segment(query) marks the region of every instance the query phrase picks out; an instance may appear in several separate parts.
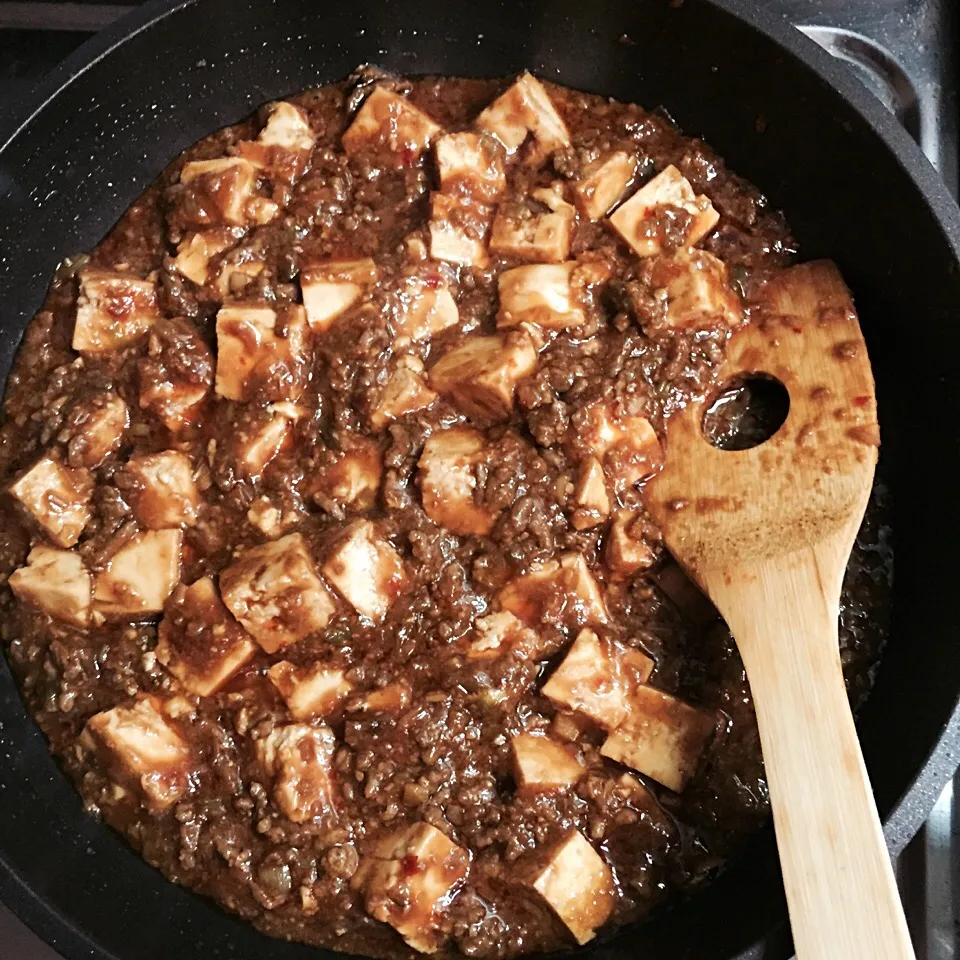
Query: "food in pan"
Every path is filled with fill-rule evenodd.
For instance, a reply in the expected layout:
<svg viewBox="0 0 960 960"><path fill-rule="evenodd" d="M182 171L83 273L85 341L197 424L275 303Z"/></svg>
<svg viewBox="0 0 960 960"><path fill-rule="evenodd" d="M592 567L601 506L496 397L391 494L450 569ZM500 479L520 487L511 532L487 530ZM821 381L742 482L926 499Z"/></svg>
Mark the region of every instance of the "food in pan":
<svg viewBox="0 0 960 960"><path fill-rule="evenodd" d="M684 403L718 393L726 341L755 318L764 286L797 256L785 220L701 142L683 137L667 117L523 76L503 81L394 77L364 68L348 81L291 97L205 139L171 164L93 253L63 264L29 329L7 387L2 428L4 639L27 701L86 803L165 873L276 935L377 957L437 952L496 958L587 943L705 881L769 815L749 687L729 631L664 550L644 507L644 487L661 466L666 422ZM889 552L879 493L863 530L844 592L841 645L852 696L863 697L882 643L889 587ZM725 393L710 414L719 440L747 416Z"/></svg>

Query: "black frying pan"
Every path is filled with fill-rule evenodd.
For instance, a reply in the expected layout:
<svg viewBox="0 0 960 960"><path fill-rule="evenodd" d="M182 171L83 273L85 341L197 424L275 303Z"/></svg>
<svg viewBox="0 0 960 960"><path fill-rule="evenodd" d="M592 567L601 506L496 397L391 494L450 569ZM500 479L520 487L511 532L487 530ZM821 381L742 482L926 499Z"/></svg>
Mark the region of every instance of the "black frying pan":
<svg viewBox="0 0 960 960"><path fill-rule="evenodd" d="M59 259L93 247L130 202L178 152L213 129L243 117L263 101L345 76L358 62L373 61L403 73L504 75L529 67L550 80L650 106L665 105L687 133L701 135L788 214L805 258L834 257L855 293L878 383L884 469L895 498L896 573L894 635L858 727L890 848L896 853L916 831L957 762L960 739L960 648L955 631L957 584L953 552L960 540L956 501L960 408L960 213L916 147L870 95L801 34L758 13L749 0L580 0L422 0L416 3L358 0L323 7L314 0L158 0L105 32L71 57L20 112L22 125L0 140L0 378L5 376L21 335ZM184 960L198 958L296 960L324 953L274 941L160 877L111 832L88 817L26 714L4 663L0 668L0 897L70 960ZM644 926L583 950L599 960L728 960L733 957L781 960L790 953L785 908L770 830L713 887Z"/></svg>

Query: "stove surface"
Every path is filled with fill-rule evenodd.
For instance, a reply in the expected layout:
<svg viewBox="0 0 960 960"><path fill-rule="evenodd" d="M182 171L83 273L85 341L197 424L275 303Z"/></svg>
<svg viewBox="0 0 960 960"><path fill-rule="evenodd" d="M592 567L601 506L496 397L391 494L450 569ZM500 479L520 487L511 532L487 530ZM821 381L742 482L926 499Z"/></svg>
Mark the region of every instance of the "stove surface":
<svg viewBox="0 0 960 960"><path fill-rule="evenodd" d="M960 195L960 5L953 0L757 0L758 5L782 15L844 63L896 116L922 148L955 196ZM919 960L960 960L960 803L955 803L953 783L947 787L925 826L901 857L896 868ZM133 7L83 0L65 3L46 0L0 1L0 122L5 104L13 104L62 59L95 32ZM0 960L61 960L59 953L41 941L0 904Z"/></svg>

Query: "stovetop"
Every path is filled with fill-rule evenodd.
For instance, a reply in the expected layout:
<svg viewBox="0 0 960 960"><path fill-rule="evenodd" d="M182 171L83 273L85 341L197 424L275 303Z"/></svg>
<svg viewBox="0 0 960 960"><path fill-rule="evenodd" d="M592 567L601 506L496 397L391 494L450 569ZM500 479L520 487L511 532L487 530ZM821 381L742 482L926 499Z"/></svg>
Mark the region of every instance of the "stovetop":
<svg viewBox="0 0 960 960"><path fill-rule="evenodd" d="M953 0L755 0L759 6L782 15L846 64L896 116L920 145L955 196L960 194L960 5ZM947 787L925 826L900 858L896 868L919 960L960 960L960 802L954 804L954 784ZM0 111L29 92L33 85L90 35L130 10L132 6L82 0L66 3L44 0L0 1ZM61 960L58 953L40 941L0 905L0 960Z"/></svg>

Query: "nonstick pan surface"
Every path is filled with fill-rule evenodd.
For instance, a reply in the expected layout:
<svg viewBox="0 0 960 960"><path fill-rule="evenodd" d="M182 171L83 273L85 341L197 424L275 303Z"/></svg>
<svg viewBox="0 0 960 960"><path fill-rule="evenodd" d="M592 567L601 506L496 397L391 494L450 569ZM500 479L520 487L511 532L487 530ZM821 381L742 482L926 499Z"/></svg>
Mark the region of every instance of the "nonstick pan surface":
<svg viewBox="0 0 960 960"><path fill-rule="evenodd" d="M859 730L890 849L896 853L918 828L956 765L960 734L960 647L957 636L955 545L960 541L956 497L960 410L957 357L960 352L960 215L945 188L908 137L847 71L791 27L766 17L746 0L604 0L540 3L524 0L317 3L313 0L160 0L146 5L78 50L28 103L14 106L0 135L0 379L5 378L25 325L39 305L58 260L94 246L139 192L186 146L273 98L343 77L360 62L374 62L399 72L498 76L529 68L548 79L652 107L663 104L687 133L702 136L785 212L805 258L833 257L854 291L876 373L883 440L882 470L893 491L896 571L893 632L874 691L859 717ZM107 828L88 817L25 711L5 663L0 664L0 897L70 960L242 960L266 955L281 960L333 955L265 938L241 921L163 879ZM772 833L767 830L713 886L643 926L581 950L592 958L646 960L783 960L791 951Z"/></svg>

